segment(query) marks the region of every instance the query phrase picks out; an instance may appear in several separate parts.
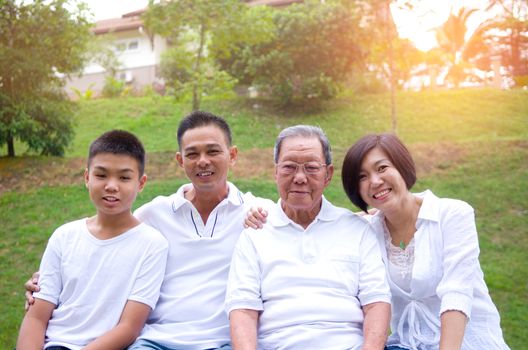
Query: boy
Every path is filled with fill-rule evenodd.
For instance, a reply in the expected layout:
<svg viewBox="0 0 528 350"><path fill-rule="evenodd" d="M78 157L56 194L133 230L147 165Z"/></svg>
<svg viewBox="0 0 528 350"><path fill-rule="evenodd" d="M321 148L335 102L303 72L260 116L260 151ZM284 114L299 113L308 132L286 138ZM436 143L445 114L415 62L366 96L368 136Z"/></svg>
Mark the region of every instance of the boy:
<svg viewBox="0 0 528 350"><path fill-rule="evenodd" d="M92 143L84 176L91 200L97 209L96 216L71 222L59 227L51 237L42 259L40 270L40 291L34 294L36 300L24 318L17 343L17 350L36 349L58 350L97 349L124 349L135 340L158 299L167 259L168 243L159 232L140 222L131 213L132 203L147 181L144 172L145 153L141 143L133 134L123 131L115 130L103 134Z"/></svg>

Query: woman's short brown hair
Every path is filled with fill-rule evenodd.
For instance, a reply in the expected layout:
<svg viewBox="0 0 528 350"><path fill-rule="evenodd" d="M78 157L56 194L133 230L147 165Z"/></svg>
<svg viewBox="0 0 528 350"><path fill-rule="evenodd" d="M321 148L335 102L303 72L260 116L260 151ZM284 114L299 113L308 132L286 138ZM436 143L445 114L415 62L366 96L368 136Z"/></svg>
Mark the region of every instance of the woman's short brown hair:
<svg viewBox="0 0 528 350"><path fill-rule="evenodd" d="M381 134L375 134L367 135L358 140L355 144L350 147L344 159L342 169L342 181L345 192L354 205L367 212L367 204L361 197L359 191L359 178L362 163L366 155L373 149L377 147L383 151L398 171L404 180L409 191L416 181L416 171L414 162L410 153L406 147L396 135L389 133L383 133Z"/></svg>

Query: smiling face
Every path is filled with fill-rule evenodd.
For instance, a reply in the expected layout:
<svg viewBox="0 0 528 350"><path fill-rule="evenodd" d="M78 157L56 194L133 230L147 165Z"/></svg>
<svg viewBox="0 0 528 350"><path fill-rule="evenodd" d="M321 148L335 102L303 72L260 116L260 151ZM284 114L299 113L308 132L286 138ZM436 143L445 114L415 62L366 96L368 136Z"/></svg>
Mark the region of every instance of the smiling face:
<svg viewBox="0 0 528 350"><path fill-rule="evenodd" d="M325 160L321 143L319 139L315 137L289 137L283 140L278 157L278 165L276 166L275 177L284 212L292 219L295 217L308 215L312 217L316 216L320 209L323 191L329 183L333 174L333 165L322 166L319 172L315 173L307 174L304 170L302 166L298 167L297 171L290 174L284 174L279 171L280 164L284 162L294 162L300 164L311 162L325 164Z"/></svg>
<svg viewBox="0 0 528 350"><path fill-rule="evenodd" d="M181 139L181 152L178 152L176 156L178 163L183 167L186 174L193 184L194 188L197 192L207 192L222 193L227 191L227 179L229 167L236 162L237 154L237 150L235 146L230 147L223 131L212 123L205 126L189 129L184 133Z"/></svg>
<svg viewBox="0 0 528 350"><path fill-rule="evenodd" d="M362 162L359 179L359 190L361 198L370 206L385 211L398 208L399 204L404 200L409 193L405 181L385 152L377 146L367 153Z"/></svg>
<svg viewBox="0 0 528 350"><path fill-rule="evenodd" d="M137 195L143 188L146 182L146 176L139 173L138 161L130 156L121 154L103 153L99 153L92 158L89 165L89 168L85 170L85 181L91 199L97 209L99 215L115 216L122 215L131 215L131 208Z"/></svg>

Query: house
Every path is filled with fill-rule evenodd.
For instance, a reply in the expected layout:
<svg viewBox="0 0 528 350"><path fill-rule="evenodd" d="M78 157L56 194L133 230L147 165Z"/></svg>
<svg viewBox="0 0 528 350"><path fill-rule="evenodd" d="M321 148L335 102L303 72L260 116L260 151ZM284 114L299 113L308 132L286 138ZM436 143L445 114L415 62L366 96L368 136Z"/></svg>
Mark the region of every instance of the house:
<svg viewBox="0 0 528 350"><path fill-rule="evenodd" d="M158 35L152 35L147 32L140 17L147 9L142 9L122 15L122 17L98 21L92 31L97 36L104 36L110 39L114 51L119 62L117 69L116 79L124 81L126 85L137 91L141 91L146 86L152 86L155 90L163 89L163 82L159 73L159 66L162 52L166 51L167 41ZM92 90L95 95L101 94L105 82L105 78L108 74L100 64L92 62L85 67L81 76L72 76L65 84L66 93L74 99L76 95L75 90L84 93L88 90Z"/></svg>
<svg viewBox="0 0 528 350"><path fill-rule="evenodd" d="M150 86L161 93L164 89L164 82L160 75L160 66L161 56L168 46L167 41L159 35L151 35L144 26L141 17L147 8L124 14L118 18L97 21L92 31L97 36L108 38L119 61L119 64L115 78L125 82L127 86L136 91L142 91L146 86ZM79 93L84 95L89 89L96 97L102 93L106 78L109 74L99 63L91 62L84 69L80 76L71 76L66 82L65 89L70 98L76 99ZM265 5L276 7L281 7L303 1L301 0L249 0L244 2L250 6Z"/></svg>

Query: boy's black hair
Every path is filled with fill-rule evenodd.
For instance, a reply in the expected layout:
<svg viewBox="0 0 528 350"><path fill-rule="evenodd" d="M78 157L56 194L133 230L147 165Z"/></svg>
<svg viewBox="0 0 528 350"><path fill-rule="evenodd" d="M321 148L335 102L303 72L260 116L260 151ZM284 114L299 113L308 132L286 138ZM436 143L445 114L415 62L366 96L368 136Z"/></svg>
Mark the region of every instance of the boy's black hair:
<svg viewBox="0 0 528 350"><path fill-rule="evenodd" d="M187 130L193 129L199 127L211 125L211 124L217 126L225 135L229 147L232 143L232 139L230 127L224 119L211 113L202 111L194 111L182 119L179 125L177 133L177 139L179 148L181 151L181 141L184 134Z"/></svg>
<svg viewBox="0 0 528 350"><path fill-rule="evenodd" d="M87 163L89 168L92 159L97 155L103 153L109 153L117 155L127 155L137 160L138 164L139 176L144 175L145 159L145 150L140 140L133 134L127 131L121 130L112 130L107 132L106 132L92 142L89 149L88 161Z"/></svg>

